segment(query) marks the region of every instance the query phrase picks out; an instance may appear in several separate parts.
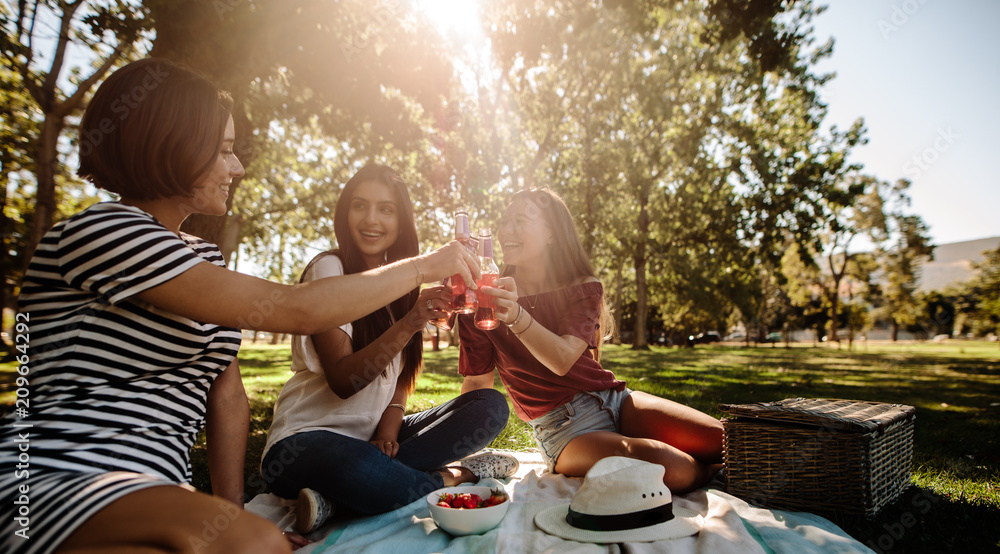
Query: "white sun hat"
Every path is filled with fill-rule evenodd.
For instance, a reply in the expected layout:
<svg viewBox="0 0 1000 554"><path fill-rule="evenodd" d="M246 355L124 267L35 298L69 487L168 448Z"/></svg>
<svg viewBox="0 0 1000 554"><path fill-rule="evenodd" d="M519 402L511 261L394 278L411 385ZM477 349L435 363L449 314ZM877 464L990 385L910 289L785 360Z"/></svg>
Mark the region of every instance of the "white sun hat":
<svg viewBox="0 0 1000 554"><path fill-rule="evenodd" d="M697 534L703 525L703 517L694 511L674 506L670 490L663 484L664 466L635 459L613 456L598 461L588 472L581 487L569 503L543 510L535 516L535 524L547 533L574 541L599 543L644 542L681 538Z"/></svg>

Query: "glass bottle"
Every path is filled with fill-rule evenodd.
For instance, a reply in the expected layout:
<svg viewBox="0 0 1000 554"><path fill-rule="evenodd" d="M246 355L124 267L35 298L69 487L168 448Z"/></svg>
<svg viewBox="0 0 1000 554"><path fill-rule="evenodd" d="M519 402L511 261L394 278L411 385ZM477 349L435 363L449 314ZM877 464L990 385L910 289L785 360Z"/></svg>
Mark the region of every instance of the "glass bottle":
<svg viewBox="0 0 1000 554"><path fill-rule="evenodd" d="M499 277L499 270L494 261L493 242L490 229L483 229L479 231L480 263L481 277L477 282L478 288L477 292L478 308L475 318L475 326L480 329L487 330L496 328L499 324L495 314L495 297L483 291L482 286L494 287L493 281Z"/></svg>
<svg viewBox="0 0 1000 554"><path fill-rule="evenodd" d="M461 314L475 313L478 305L475 291L467 287L463 279L459 274L455 274L450 279L452 291L452 308L454 313ZM465 210L460 209L455 212L455 239L467 247L471 253L476 254L476 240L471 237L468 214Z"/></svg>

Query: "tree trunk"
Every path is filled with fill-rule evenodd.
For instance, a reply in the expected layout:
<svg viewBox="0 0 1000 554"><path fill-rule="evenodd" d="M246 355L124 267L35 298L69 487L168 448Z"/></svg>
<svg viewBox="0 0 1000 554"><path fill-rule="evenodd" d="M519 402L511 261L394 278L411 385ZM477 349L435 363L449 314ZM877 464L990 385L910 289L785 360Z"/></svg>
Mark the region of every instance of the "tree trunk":
<svg viewBox="0 0 1000 554"><path fill-rule="evenodd" d="M647 207L648 203L648 198L644 195L640 200L640 209L637 224L637 239L633 257L636 276L637 302L632 350L648 350L648 343L646 334L647 320L647 293L646 270L647 264L646 251L649 223L649 219Z"/></svg>
<svg viewBox="0 0 1000 554"><path fill-rule="evenodd" d="M52 226L56 209L55 176L58 170L58 157L57 148L58 140L64 126L63 118L46 112L35 152L36 174L37 181L35 209L32 218L23 264L25 270L41 238Z"/></svg>
<svg viewBox="0 0 1000 554"><path fill-rule="evenodd" d="M636 274L637 300L634 329L633 350L644 350L648 349L648 343L646 334L647 320L647 290L646 275L645 242L642 242L637 248L637 254L634 260Z"/></svg>
<svg viewBox="0 0 1000 554"><path fill-rule="evenodd" d="M619 260L615 276L614 294L614 298L612 306L612 310L614 321L616 331L612 339L612 344L621 345L620 331L622 327L622 323L623 315L622 311L623 285L623 270L624 260Z"/></svg>
<svg viewBox="0 0 1000 554"><path fill-rule="evenodd" d="M892 342L897 342L898 338L899 324L894 317L891 321L891 338Z"/></svg>
<svg viewBox="0 0 1000 554"><path fill-rule="evenodd" d="M831 305L830 312L831 316L830 327L830 333L827 341L835 341L839 343L839 339L837 335L838 331L839 294L839 280L834 281L833 291L829 298Z"/></svg>

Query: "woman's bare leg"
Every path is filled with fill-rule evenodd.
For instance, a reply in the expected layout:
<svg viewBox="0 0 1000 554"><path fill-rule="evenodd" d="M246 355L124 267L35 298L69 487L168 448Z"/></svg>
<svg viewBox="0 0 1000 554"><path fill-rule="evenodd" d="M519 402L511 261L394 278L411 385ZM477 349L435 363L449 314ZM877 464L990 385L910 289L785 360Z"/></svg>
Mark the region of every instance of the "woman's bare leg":
<svg viewBox="0 0 1000 554"><path fill-rule="evenodd" d="M639 391L633 391L621 406L621 434L603 431L588 433L572 440L562 452L555 466L557 472L571 476L583 476L600 459L610 456L624 456L662 465L665 469L664 482L673 492L683 493L705 485L722 467L722 450L723 428L720 421L695 409Z"/></svg>
<svg viewBox="0 0 1000 554"><path fill-rule="evenodd" d="M721 421L693 408L640 391L633 391L622 404L621 413L621 431L623 435L633 437L652 438L672 446L688 454L698 461L708 464L720 464L723 459L722 455L724 431Z"/></svg>
<svg viewBox="0 0 1000 554"><path fill-rule="evenodd" d="M162 486L139 490L114 501L82 524L58 549L59 553L166 552L229 553L291 553L290 544L274 524L224 500L176 486Z"/></svg>
<svg viewBox="0 0 1000 554"><path fill-rule="evenodd" d="M708 482L717 470L696 460L688 454L660 441L654 439L627 437L617 433L605 431L596 431L574 438L564 449L560 455L555 466L556 472L569 476L583 477L598 460L611 456L621 456L638 459L661 465L665 468L664 483L672 491L679 494L698 488Z"/></svg>

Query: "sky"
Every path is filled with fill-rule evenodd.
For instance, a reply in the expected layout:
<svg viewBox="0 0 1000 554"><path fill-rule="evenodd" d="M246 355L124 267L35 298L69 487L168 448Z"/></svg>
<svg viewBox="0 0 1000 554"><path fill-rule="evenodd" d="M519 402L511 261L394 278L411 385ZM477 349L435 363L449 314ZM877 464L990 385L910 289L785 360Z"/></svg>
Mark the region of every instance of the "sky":
<svg viewBox="0 0 1000 554"><path fill-rule="evenodd" d="M885 181L911 180L909 213L919 215L928 226L934 245L1000 236L1000 177L993 161L1000 148L1000 34L994 29L1000 18L1000 0L818 0L829 5L828 10L812 21L819 44L832 36L835 41L833 55L816 66L818 72L836 72L836 77L822 89L822 96L829 106L827 125L835 124L843 130L859 117L866 121L868 144L857 148L853 160L863 164L865 172Z"/></svg>

